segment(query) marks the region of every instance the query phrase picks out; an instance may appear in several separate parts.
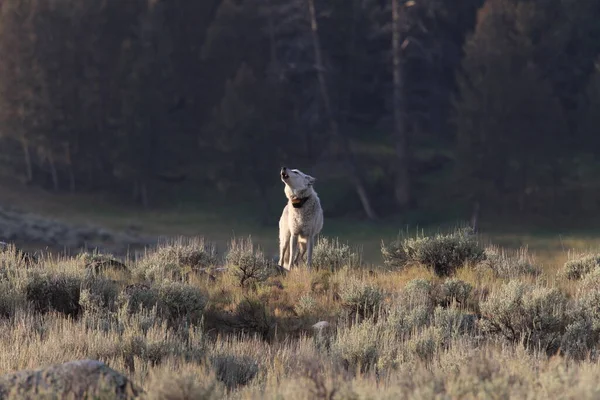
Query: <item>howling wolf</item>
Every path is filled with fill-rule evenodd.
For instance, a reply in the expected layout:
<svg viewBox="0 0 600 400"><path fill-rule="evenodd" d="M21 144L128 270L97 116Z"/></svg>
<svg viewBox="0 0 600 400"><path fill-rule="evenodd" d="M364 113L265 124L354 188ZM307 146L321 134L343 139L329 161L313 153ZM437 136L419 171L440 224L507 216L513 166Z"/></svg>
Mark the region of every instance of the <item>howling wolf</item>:
<svg viewBox="0 0 600 400"><path fill-rule="evenodd" d="M279 234L280 252L279 265L288 270L298 264L298 260L307 254L307 265L311 267L313 248L317 235L321 232L323 225L323 213L319 198L313 187L316 179L296 169L290 169L283 167L280 172L281 179L285 186L284 191L289 203L285 206L279 222Z"/></svg>

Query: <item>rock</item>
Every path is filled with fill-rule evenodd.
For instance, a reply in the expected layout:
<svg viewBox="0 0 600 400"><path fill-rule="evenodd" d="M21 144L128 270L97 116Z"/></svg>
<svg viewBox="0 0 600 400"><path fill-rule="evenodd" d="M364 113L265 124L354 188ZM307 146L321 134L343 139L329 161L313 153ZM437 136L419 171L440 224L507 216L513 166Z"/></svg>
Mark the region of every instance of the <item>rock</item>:
<svg viewBox="0 0 600 400"><path fill-rule="evenodd" d="M0 398L20 398L24 399L45 398L49 395L58 398L67 398L76 399L91 398L132 399L139 398L143 393L142 389L135 385L124 375L110 368L100 361L89 360L79 360L50 366L35 370L24 370L0 376Z"/></svg>
<svg viewBox="0 0 600 400"><path fill-rule="evenodd" d="M321 331L324 329L329 327L330 325L330 323L326 321L320 321L311 326L313 329L317 331Z"/></svg>
<svg viewBox="0 0 600 400"><path fill-rule="evenodd" d="M147 238L143 238L138 235L123 234L95 226L78 226L64 223L53 219L2 207L0 205L0 240L24 244L33 242L37 244L48 245L71 250L84 247L93 248L100 247L108 243L117 244L121 247L119 251L126 254L131 246L143 246L147 244L152 244L156 241Z"/></svg>

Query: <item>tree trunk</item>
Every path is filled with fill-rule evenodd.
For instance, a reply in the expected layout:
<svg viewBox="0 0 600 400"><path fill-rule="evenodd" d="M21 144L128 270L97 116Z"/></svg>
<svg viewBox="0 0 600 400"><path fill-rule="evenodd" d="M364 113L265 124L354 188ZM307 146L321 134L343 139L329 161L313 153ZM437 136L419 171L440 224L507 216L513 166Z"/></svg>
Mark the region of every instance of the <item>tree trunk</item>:
<svg viewBox="0 0 600 400"><path fill-rule="evenodd" d="M312 39L317 73L317 77L324 106L333 138L337 140L341 146L342 151L345 163L350 173L350 179L352 180L365 212L370 220L378 219L372 206L359 169L353 156L348 141L344 136L340 134L338 124L334 116L330 100L326 77L324 71L325 69L322 56L314 0L307 0L309 15L311 26Z"/></svg>
<svg viewBox="0 0 600 400"><path fill-rule="evenodd" d="M140 191L139 188L139 184L138 180L134 180L133 182L132 195L132 199L134 203L137 203L140 196L139 195Z"/></svg>
<svg viewBox="0 0 600 400"><path fill-rule="evenodd" d="M56 168L55 162L54 161L53 152L50 150L47 155L51 173L53 184L54 191L57 192L59 191L59 187L58 174Z"/></svg>
<svg viewBox="0 0 600 400"><path fill-rule="evenodd" d="M28 140L27 140L24 135L21 139L21 142L24 153L24 158L26 169L27 182L30 183L33 181L33 172L31 159L31 155L30 153Z"/></svg>
<svg viewBox="0 0 600 400"><path fill-rule="evenodd" d="M139 186L140 192L140 196L141 204L144 209L147 209L149 206L149 199L147 187L147 183L143 181L141 181Z"/></svg>
<svg viewBox="0 0 600 400"><path fill-rule="evenodd" d="M399 208L404 209L407 207L410 201L410 189L408 169L406 128L404 106L405 106L403 89L402 64L401 55L402 51L401 38L401 25L402 21L400 0L392 0L392 40L393 62L393 116L394 122L393 135L396 153L394 193L396 202Z"/></svg>
<svg viewBox="0 0 600 400"><path fill-rule="evenodd" d="M74 175L73 164L71 156L70 146L69 143L64 143L65 153L65 157L68 169L69 179L69 188L71 193L75 193L75 179Z"/></svg>
<svg viewBox="0 0 600 400"><path fill-rule="evenodd" d="M471 217L471 227L473 231L473 232L477 233L479 230L479 222L480 208L480 204L479 200L475 200Z"/></svg>

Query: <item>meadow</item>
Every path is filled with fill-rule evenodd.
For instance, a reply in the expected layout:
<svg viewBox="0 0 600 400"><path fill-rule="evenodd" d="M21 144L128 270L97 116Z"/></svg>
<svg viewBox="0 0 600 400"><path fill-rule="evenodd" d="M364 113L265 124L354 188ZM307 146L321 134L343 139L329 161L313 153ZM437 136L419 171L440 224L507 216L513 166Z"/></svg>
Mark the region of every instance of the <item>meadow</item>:
<svg viewBox="0 0 600 400"><path fill-rule="evenodd" d="M330 237L321 237L316 248L313 268L300 267L285 274L249 237L233 238L223 253L206 237L168 239L137 257L118 262L112 255L92 251L71 257L40 253L37 260L26 259L13 245L0 254L0 344L0 373L89 358L103 361L144 389L144 398L171 399L382 399L597 398L600 394L598 354L600 339L600 255L569 252L561 266L544 266L528 249L512 250L489 244L487 240L463 228L431 234L409 234L381 243L380 264L365 264L359 248Z"/></svg>

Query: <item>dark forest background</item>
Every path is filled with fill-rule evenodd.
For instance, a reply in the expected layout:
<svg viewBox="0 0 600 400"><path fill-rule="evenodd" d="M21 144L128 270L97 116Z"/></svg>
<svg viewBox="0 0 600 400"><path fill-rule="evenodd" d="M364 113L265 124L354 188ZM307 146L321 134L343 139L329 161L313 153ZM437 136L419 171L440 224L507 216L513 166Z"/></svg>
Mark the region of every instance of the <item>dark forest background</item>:
<svg viewBox="0 0 600 400"><path fill-rule="evenodd" d="M418 211L470 213L478 209L520 215L571 216L600 210L600 0L19 0L0 0L0 174L52 191L104 193L150 208L168 205L174 198L198 201L226 198L261 205L259 217L265 218L281 208L281 184L278 175L280 165L298 168L319 178L317 188L329 217L356 216L379 220L394 215Z"/></svg>

